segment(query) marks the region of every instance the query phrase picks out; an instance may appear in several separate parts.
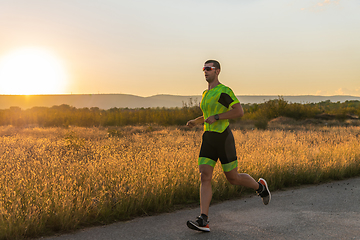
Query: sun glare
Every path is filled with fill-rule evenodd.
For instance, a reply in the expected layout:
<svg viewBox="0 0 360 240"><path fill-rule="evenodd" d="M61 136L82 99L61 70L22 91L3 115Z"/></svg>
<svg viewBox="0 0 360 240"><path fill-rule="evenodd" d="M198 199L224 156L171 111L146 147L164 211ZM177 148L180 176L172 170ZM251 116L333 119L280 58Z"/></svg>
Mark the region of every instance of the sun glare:
<svg viewBox="0 0 360 240"><path fill-rule="evenodd" d="M67 74L61 62L50 52L44 49L38 48L23 48L12 52L2 57L0 55L0 94L28 95L41 94L55 94L64 93L67 81Z"/></svg>

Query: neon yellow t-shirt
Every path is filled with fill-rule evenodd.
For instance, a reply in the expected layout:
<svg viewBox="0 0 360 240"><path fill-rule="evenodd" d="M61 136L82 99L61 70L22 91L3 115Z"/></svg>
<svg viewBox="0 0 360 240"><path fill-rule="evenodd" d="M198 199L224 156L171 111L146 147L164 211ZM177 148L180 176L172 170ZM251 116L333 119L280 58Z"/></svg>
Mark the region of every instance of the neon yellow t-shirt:
<svg viewBox="0 0 360 240"><path fill-rule="evenodd" d="M210 116L223 113L229 111L231 106L239 102L239 101L231 89L223 84L220 84L215 87L209 90L205 90L202 95L202 98L200 106L203 113L204 119L206 119ZM204 121L204 131L210 131L222 133L229 125L229 119L219 120L210 125Z"/></svg>

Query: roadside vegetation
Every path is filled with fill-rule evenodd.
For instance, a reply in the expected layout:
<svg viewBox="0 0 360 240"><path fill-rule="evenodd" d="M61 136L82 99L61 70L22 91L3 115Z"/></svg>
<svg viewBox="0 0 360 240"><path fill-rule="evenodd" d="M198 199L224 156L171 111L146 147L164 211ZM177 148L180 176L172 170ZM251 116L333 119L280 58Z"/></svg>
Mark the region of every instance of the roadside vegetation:
<svg viewBox="0 0 360 240"><path fill-rule="evenodd" d="M166 127L155 125L144 126L100 127L84 128L80 127L54 128L0 126L0 239L22 239L26 237L37 237L93 225L105 224L135 217L170 211L199 202L199 177L197 163L197 157L201 141L202 130L201 126L191 130L179 127ZM272 191L289 187L360 176L360 126L339 126L285 123L280 121L270 121L267 130L258 130L250 123L246 121L234 124L234 134L239 161L239 171L248 173L256 178L263 177L267 180ZM229 185L221 171L220 164L216 164L213 182L214 202L237 198L253 192L238 186Z"/></svg>
<svg viewBox="0 0 360 240"><path fill-rule="evenodd" d="M184 125L189 120L202 115L199 104L189 99L189 103L183 103L183 108L141 108L137 109L119 108L112 108L107 110L103 110L95 107L91 108L77 108L67 105L54 106L50 108L44 107L36 107L29 109L23 110L18 107L0 110L0 126L5 126L10 125L20 127L30 126L47 127L67 127L71 126L88 127L132 126L137 125L155 124L162 126ZM335 120L344 121L348 119L358 119L360 115L360 101L347 101L342 103L326 101L318 103L290 103L279 96L279 99L272 100L259 104L242 104L246 115L241 119L233 120L232 122L240 122L244 120L251 120L256 122L258 128L265 129L269 121L281 116L290 118L296 120L313 119L322 120Z"/></svg>

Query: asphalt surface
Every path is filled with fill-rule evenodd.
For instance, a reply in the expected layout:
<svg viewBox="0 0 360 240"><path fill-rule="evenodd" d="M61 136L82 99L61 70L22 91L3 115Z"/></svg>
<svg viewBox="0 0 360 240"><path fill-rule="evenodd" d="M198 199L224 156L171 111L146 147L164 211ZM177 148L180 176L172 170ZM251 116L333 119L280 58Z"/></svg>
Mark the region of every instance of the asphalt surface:
<svg viewBox="0 0 360 240"><path fill-rule="evenodd" d="M239 239L317 239L360 239L360 177L341 181L337 181L319 185L314 185L283 191L272 192L272 200L268 206L263 205L260 198L256 196L248 197L233 201L228 201L210 206L209 220L211 232L207 233L199 232L187 228L186 224L187 220L194 220L199 214L199 208L185 210L153 216L140 218L125 222L121 222L109 225L84 229L73 233L40 239L53 240L113 240L154 239L158 240L181 239L212 239L216 240Z"/></svg>

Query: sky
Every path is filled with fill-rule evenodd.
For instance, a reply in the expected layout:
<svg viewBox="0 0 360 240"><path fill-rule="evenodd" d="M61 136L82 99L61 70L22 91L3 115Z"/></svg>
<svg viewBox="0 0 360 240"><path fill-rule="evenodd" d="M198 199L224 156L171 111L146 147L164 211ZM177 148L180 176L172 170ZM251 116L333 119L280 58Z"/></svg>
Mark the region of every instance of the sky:
<svg viewBox="0 0 360 240"><path fill-rule="evenodd" d="M354 0L206 0L131 0L0 0L0 94L100 94L114 93L131 94L145 97L160 94L185 95L199 95L208 87L201 69L207 59L217 59L221 64L220 82L232 88L236 95L345 95L360 96L360 0Z"/></svg>

